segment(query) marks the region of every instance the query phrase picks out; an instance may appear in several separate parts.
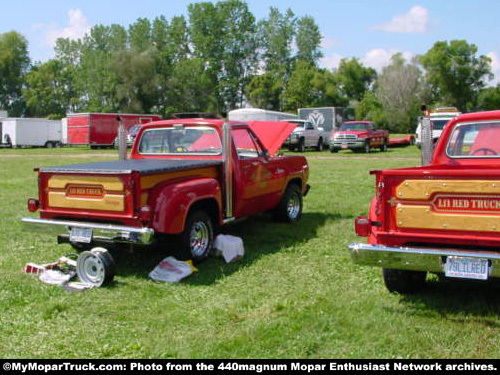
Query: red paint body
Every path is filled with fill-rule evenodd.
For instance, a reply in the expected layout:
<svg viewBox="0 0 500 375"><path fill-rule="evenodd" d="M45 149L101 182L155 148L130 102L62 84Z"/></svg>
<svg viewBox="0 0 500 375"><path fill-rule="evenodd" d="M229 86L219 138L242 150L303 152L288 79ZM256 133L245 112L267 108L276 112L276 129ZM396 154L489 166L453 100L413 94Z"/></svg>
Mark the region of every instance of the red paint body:
<svg viewBox="0 0 500 375"><path fill-rule="evenodd" d="M430 165L419 167L372 171L376 179L376 193L370 205L368 232L364 221L359 218L356 224L356 232L361 236L368 236L368 243L391 247L420 246L479 249L497 251L500 246L500 233L494 228L496 222L500 223L500 211L496 208L500 193L481 194L481 186L494 186L500 178L500 111L492 111L466 114L456 117L447 124L438 142ZM453 184L456 180L454 191L444 188L435 188L430 197L404 201L405 206L428 204L430 212L438 219L448 214L451 221L456 217L463 218L464 223L461 229L451 229L445 226L448 219L443 219L443 228L428 229L415 227L411 228L403 227L397 218L397 210L401 201L398 197L398 187L406 181L421 181L425 184L435 181L444 181L442 185ZM464 139L459 149L458 141L453 141L453 137L468 126L472 129L477 124L486 127L492 125L490 130L479 128L470 132L468 140ZM491 216L489 223L482 231L474 227L475 223ZM453 154L454 144L463 154ZM476 151L484 148L495 148L491 151Z"/></svg>
<svg viewBox="0 0 500 375"><path fill-rule="evenodd" d="M149 165L164 160L174 164L178 161L209 162L210 165L172 169L168 171L134 170L129 173L105 173L102 169L93 171L92 164L88 164L87 171L76 173L39 172L39 210L42 219L85 221L116 224L134 227L148 227L159 233L179 233L183 231L188 212L195 205L203 203L218 224L223 225L226 218L224 207L224 180L222 160L222 153L196 153L191 150L202 150L222 138L223 121L210 119L179 119L154 122L143 126L138 133L131 151L131 162L135 161ZM288 184L295 182L306 194L309 171L306 159L301 156L274 156L267 153L278 148L293 128L288 123L259 122L254 124L256 131L252 130L252 123L232 125L233 143L231 156L233 183L232 199L233 207L232 217L236 219L268 210L277 206ZM83 187L68 182L63 204L91 204L105 195L124 195L123 210L114 211L114 204L109 202L109 209L77 207L54 207L50 202L48 193L57 195L58 189L49 189L48 182L53 177L70 180L81 178ZM157 132L167 129L179 131L179 136L187 136L188 132L204 131L204 134L191 143L188 149L178 148L170 154L154 154L153 148L145 148L141 151L140 147L143 136L155 141ZM117 179L123 183L124 192L99 187L100 180L108 178ZM236 138L243 134L251 138L259 153L251 154L250 145ZM87 200L82 203L76 200L86 196Z"/></svg>

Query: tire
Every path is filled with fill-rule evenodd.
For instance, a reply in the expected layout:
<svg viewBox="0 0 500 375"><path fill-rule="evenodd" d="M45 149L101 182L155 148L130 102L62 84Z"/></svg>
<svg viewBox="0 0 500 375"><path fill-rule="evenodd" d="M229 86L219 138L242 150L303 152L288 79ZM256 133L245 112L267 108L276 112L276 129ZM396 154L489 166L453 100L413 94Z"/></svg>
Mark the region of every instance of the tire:
<svg viewBox="0 0 500 375"><path fill-rule="evenodd" d="M77 259L77 264L76 268L77 274L80 280L85 283L97 287L105 286L110 284L114 277L115 269L115 263L111 255L105 248L100 247L96 247L91 250L82 252Z"/></svg>
<svg viewBox="0 0 500 375"><path fill-rule="evenodd" d="M323 151L324 147L323 140L321 137L318 142L317 147L316 146L317 151Z"/></svg>
<svg viewBox="0 0 500 375"><path fill-rule="evenodd" d="M388 141L384 141L384 143L381 148L380 147L381 152L387 152L388 147L387 142Z"/></svg>
<svg viewBox="0 0 500 375"><path fill-rule="evenodd" d="M203 261L209 256L212 250L214 239L214 233L212 220L206 212L202 210L198 210L190 213L186 221L185 229L181 235L181 243L182 251L185 257L192 260L196 263Z"/></svg>
<svg viewBox="0 0 500 375"><path fill-rule="evenodd" d="M302 193L299 187L294 183L288 185L282 198L279 204L274 211L276 220L281 222L285 222L292 223L297 221L301 218L303 206Z"/></svg>
<svg viewBox="0 0 500 375"><path fill-rule="evenodd" d="M118 137L116 137L113 142L113 147L114 149L118 149L119 147L119 141Z"/></svg>
<svg viewBox="0 0 500 375"><path fill-rule="evenodd" d="M331 147L330 150L332 153L337 153L338 151L338 149L337 148Z"/></svg>
<svg viewBox="0 0 500 375"><path fill-rule="evenodd" d="M297 151L302 153L305 152L305 142L304 138L301 138L299 141L299 143L297 147Z"/></svg>
<svg viewBox="0 0 500 375"><path fill-rule="evenodd" d="M383 277L386 288L391 292L394 292L402 294L410 294L419 292L423 288L425 281L427 272L423 271L415 271L383 268Z"/></svg>
<svg viewBox="0 0 500 375"><path fill-rule="evenodd" d="M49 141L47 143L46 141L45 147L48 148L54 148L55 146L53 142Z"/></svg>
<svg viewBox="0 0 500 375"><path fill-rule="evenodd" d="M371 148L369 143L368 140L365 144L364 148L364 152L368 154L369 152L370 154Z"/></svg>

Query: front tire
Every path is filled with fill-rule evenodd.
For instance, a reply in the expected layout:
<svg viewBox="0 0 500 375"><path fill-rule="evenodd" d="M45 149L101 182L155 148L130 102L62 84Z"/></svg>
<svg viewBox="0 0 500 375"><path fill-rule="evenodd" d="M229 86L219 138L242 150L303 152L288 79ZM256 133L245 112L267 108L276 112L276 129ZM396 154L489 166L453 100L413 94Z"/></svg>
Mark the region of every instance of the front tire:
<svg viewBox="0 0 500 375"><path fill-rule="evenodd" d="M297 221L301 218L303 206L302 195L301 191L298 185L292 183L287 187L283 196L280 202L275 211L275 216L278 221L292 223Z"/></svg>
<svg viewBox="0 0 500 375"><path fill-rule="evenodd" d="M419 292L423 288L425 281L427 272L423 271L415 271L407 270L391 269L383 268L383 277L386 288L391 292L394 292L402 294L410 294Z"/></svg>
<svg viewBox="0 0 500 375"><path fill-rule="evenodd" d="M189 214L184 231L181 236L181 244L184 254L195 263L201 262L207 258L211 252L213 246L214 236L213 224L209 215L203 210L195 211Z"/></svg>
<svg viewBox="0 0 500 375"><path fill-rule="evenodd" d="M301 138L299 141L299 143L297 147L298 152L302 152L301 153L305 152L305 142L304 138Z"/></svg>
<svg viewBox="0 0 500 375"><path fill-rule="evenodd" d="M370 153L371 149L370 145L368 141L367 140L364 147L364 151L366 154Z"/></svg>

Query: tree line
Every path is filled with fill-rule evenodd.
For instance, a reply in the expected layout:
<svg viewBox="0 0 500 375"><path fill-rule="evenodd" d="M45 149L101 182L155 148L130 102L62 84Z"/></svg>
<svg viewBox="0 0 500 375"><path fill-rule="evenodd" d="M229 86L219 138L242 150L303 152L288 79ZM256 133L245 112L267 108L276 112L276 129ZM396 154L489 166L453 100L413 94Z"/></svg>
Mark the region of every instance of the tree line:
<svg viewBox="0 0 500 375"><path fill-rule="evenodd" d="M455 106L464 112L500 108L500 87L486 87L491 76L491 59L478 53L477 47L462 40L438 41L424 54L408 61L400 54L394 54L389 65L378 73L372 68L364 66L356 57L342 59L337 69L328 70L320 67L322 35L314 19L309 16L297 17L290 8L283 13L271 6L266 18L257 20L243 0L228 0L215 3L208 2L189 4L187 16L174 16L170 20L161 15L152 20L141 18L126 28L121 25L95 25L82 39L59 38L55 45L55 57L45 62L31 62L26 38L16 31L0 34L0 108L8 110L10 116L62 118L69 112L99 112L154 113L167 117L176 112L208 112L219 114L248 105L269 110L296 112L297 108L329 106L355 106L357 119L374 120L381 126L396 132L413 132L421 103L433 106Z"/></svg>

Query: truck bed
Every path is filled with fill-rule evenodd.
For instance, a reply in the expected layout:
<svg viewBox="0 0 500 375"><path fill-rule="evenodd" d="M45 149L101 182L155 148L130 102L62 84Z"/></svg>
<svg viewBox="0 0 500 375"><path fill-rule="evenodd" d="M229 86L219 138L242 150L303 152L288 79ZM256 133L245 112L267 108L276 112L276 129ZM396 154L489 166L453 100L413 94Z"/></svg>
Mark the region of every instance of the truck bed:
<svg viewBox="0 0 500 375"><path fill-rule="evenodd" d="M121 161L110 161L90 163L79 164L48 167L42 167L38 170L43 173L77 173L106 174L129 174L133 172L137 172L142 175L173 171L194 169L199 168L221 165L223 161L217 160L213 160L199 159L201 160L171 159L156 160L146 159L133 159Z"/></svg>

